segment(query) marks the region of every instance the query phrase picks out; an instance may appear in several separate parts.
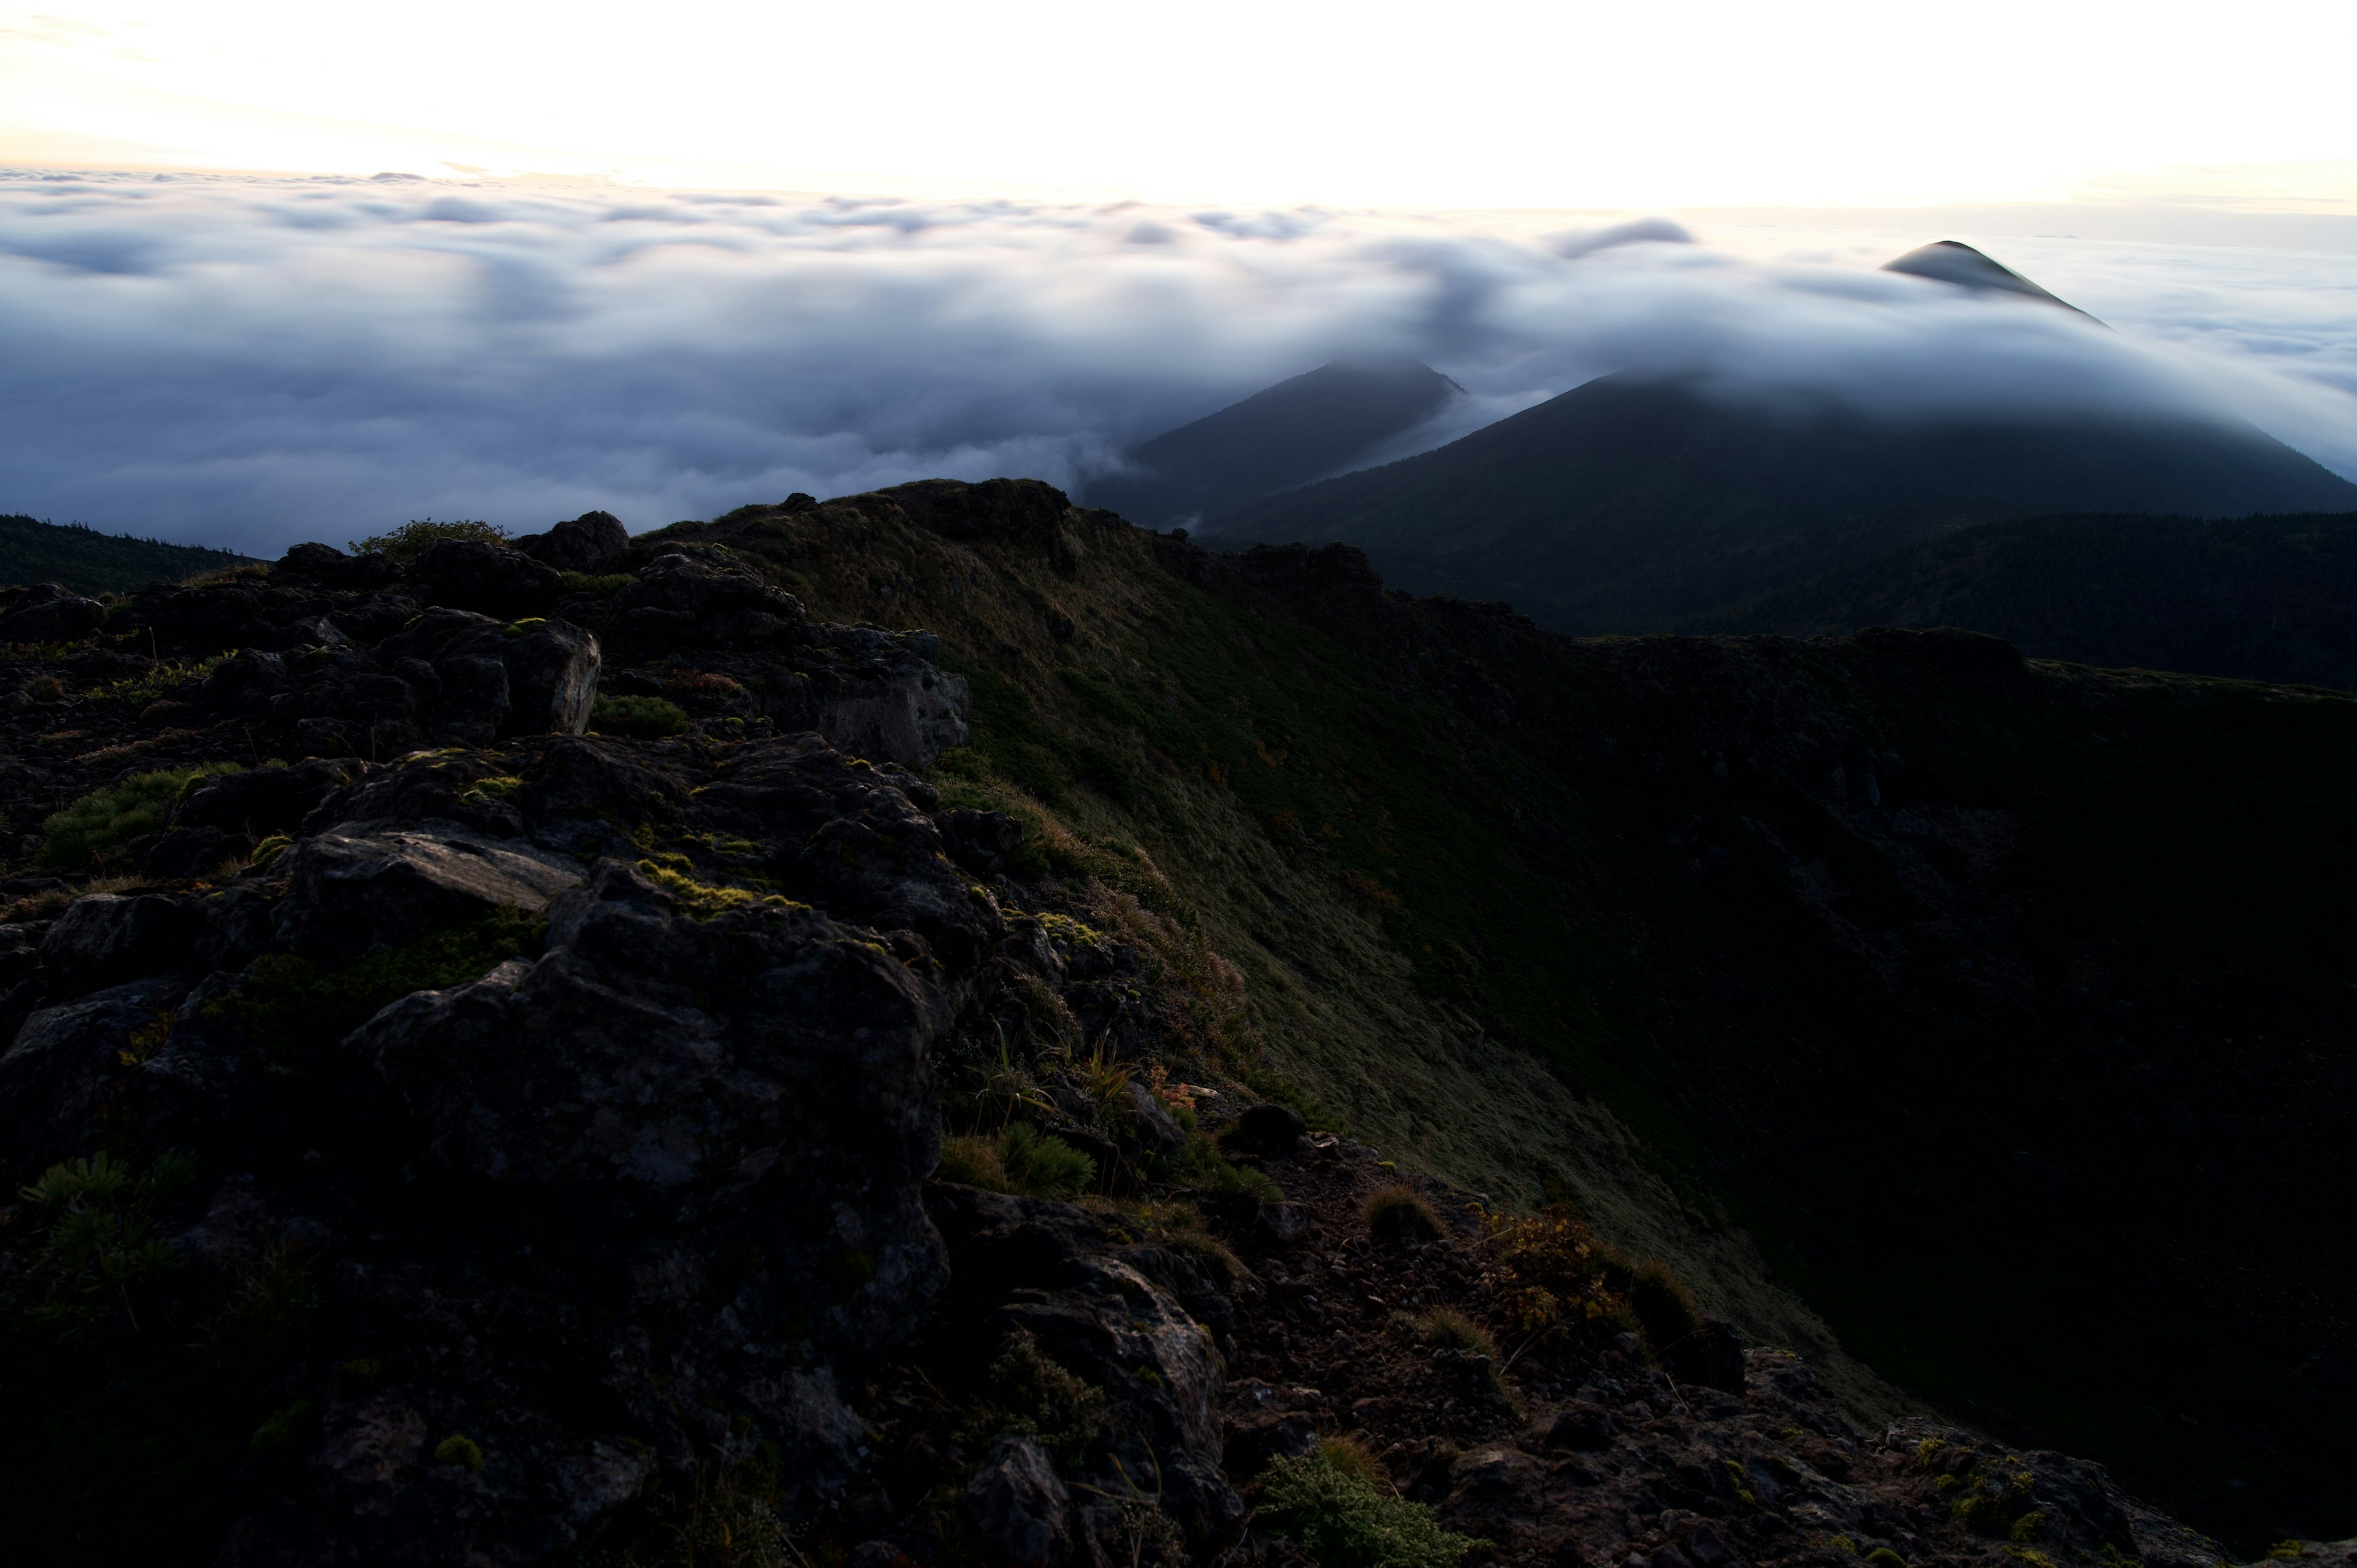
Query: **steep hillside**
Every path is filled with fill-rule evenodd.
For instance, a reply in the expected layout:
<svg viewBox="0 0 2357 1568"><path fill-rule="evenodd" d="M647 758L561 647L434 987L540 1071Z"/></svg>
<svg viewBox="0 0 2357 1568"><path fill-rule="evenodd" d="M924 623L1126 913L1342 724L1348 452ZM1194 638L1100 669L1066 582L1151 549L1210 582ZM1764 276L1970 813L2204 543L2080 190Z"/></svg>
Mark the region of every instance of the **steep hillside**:
<svg viewBox="0 0 2357 1568"><path fill-rule="evenodd" d="M2352 1245L2319 1208L2350 1185L2357 703L2322 693L2040 664L1968 633L1571 642L1499 609L1388 594L1351 550L1211 554L1019 480L761 506L630 541L600 513L522 542L445 540L404 558L300 546L268 570L97 607L48 600L1 618L0 800L22 832L7 860L0 1141L23 1197L0 1223L0 1391L26 1418L0 1434L0 1522L33 1562L778 1561L776 1504L816 1562L1236 1561L1340 1568L1322 1507L1397 1519L1373 1475L1496 1542L1500 1560L1840 1568L1859 1559L2209 1565L2219 1549L2127 1503L2120 1485L2240 1546L2349 1532ZM1981 1429L1883 1423L1911 1394ZM1646 1254L1756 1342L1746 1354Z"/></svg>
<svg viewBox="0 0 2357 1568"><path fill-rule="evenodd" d="M231 552L168 543L163 541L107 534L81 525L56 525L21 515L0 515L0 584L25 585L53 581L83 594L131 591L156 582L178 580L241 564L248 559Z"/></svg>
<svg viewBox="0 0 2357 1568"><path fill-rule="evenodd" d="M2092 516L2045 518L1968 528L1681 625L1688 632L1847 633L1863 626L1959 626L2005 637L2034 655L2104 666L2184 671L2216 676L2357 688L2357 512L2206 521L2179 517Z"/></svg>
<svg viewBox="0 0 2357 1568"><path fill-rule="evenodd" d="M1439 372L1415 362L1335 362L1279 383L1193 423L1144 443L1127 455L1133 470L1092 482L1089 499L1150 525L1164 526L1222 511L1340 470L1384 441L1434 415L1458 388Z"/></svg>
<svg viewBox="0 0 2357 1568"><path fill-rule="evenodd" d="M1651 631L1880 555L1955 527L2040 512L2122 511L2212 517L2357 507L2357 488L2247 425L2186 420L2108 421L2049 417L1906 421L1876 417L1832 402L1759 403L1713 397L1696 385L1619 375L1603 377L1436 451L1253 503L1208 521L1213 539L1351 542L1366 550L1391 577L1418 591L1507 599L1548 625L1580 633Z"/></svg>
<svg viewBox="0 0 2357 1568"><path fill-rule="evenodd" d="M1995 640L1900 634L1865 642L1566 642L1495 610L1387 596L1349 552L1275 552L1226 560L1099 523L1033 523L1028 554L963 539L909 486L890 499L791 515L752 513L708 532L774 552L785 582L826 613L938 628L974 683L980 776L1038 800L1091 839L1143 848L1237 967L1275 1059L1372 1139L1469 1185L1538 1197L1554 1183L1615 1209L1637 1245L1679 1245L1671 1219L1595 1158L1609 1109L1706 1236L1679 1252L1727 1310L1780 1310L1741 1262L1750 1245L1880 1373L1987 1421L2112 1460L2220 1529L2346 1529L2336 1468L2352 1458L2315 1422L2349 1375L2351 1251L2315 1238L2307 1197L2345 1180L2350 997L2338 977L2357 931L2336 778L2357 758L2357 704L2230 684L2028 665Z"/></svg>

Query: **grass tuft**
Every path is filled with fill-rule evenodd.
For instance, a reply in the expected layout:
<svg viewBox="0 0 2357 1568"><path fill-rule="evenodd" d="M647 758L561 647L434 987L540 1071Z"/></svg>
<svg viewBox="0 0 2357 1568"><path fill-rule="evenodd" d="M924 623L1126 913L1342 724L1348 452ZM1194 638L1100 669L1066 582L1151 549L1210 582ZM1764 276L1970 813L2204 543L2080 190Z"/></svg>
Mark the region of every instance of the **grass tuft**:
<svg viewBox="0 0 2357 1568"><path fill-rule="evenodd" d="M1405 1184L1394 1184L1377 1190L1367 1198L1363 1212L1369 1233L1380 1240L1401 1242L1421 1242L1437 1239L1442 1234L1440 1223L1429 1203L1419 1194Z"/></svg>

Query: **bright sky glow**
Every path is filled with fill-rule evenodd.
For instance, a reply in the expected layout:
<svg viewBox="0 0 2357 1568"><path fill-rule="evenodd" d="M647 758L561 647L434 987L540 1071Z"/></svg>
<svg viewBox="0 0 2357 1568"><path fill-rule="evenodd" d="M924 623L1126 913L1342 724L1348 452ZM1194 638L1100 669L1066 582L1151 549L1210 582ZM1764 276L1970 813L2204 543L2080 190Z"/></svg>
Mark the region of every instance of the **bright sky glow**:
<svg viewBox="0 0 2357 1568"><path fill-rule="evenodd" d="M466 168L613 176L652 183L1145 197L1157 199L1469 208L1679 207L2179 196L2283 210L2357 211L2357 116L2348 113L2346 63L2357 54L2357 8L2342 1L2002 0L1935 7L1868 0L1464 1L1448 6L1383 0L1194 0L1184 6L1068 0L612 4L415 0L398 7L324 5L314 0L40 0L0 9L0 162L434 174Z"/></svg>

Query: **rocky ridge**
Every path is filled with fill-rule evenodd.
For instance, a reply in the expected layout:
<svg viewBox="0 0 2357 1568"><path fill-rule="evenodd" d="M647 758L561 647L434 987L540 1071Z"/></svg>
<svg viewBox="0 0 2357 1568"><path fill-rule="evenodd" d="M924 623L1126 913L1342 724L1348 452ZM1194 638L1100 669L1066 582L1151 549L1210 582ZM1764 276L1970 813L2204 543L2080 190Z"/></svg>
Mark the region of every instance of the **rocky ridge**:
<svg viewBox="0 0 2357 1568"><path fill-rule="evenodd" d="M48 594L0 623L19 643L0 718L0 800L17 823L103 795L64 865L24 865L60 839L20 839L1 929L0 1137L16 1200L0 1222L1 1368L16 1409L45 1412L8 1435L7 1523L35 1561L528 1563L657 1554L718 1519L731 1552L783 1519L788 1551L861 1563L1300 1561L1301 1548L1251 1509L1269 1461L1351 1435L1400 1493L1501 1561L1680 1567L1869 1561L2212 1563L2221 1550L2126 1499L2098 1468L1920 1423L1859 1434L1798 1362L1767 1349L1695 1356L1608 1313L1547 1338L1512 1364L1421 1338L1442 1306L1504 1337L1514 1321L1491 1230L1463 1193L1424 1182L1434 1234L1403 1242L1363 1217L1395 1176L1369 1151L1250 1101L1242 1059L1197 1021L1227 983L1180 928L925 775L968 731L971 694L926 634L821 623L724 543L640 539L597 513L513 547L444 540L406 561L301 545L271 569L102 603ZM938 1180L945 1122L995 1135L1017 1112L1091 1164L1082 1203ZM1012 532L1075 560L1112 519L1008 506L1001 490L932 485L900 499L949 538ZM667 737L593 733L601 695L669 703L685 723Z"/></svg>

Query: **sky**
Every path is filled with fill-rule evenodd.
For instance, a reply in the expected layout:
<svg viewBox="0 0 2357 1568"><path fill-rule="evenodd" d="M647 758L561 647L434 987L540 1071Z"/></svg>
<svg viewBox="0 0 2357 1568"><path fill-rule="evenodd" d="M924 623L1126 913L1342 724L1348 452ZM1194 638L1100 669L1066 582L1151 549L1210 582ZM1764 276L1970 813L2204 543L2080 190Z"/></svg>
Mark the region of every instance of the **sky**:
<svg viewBox="0 0 2357 1568"><path fill-rule="evenodd" d="M1132 443L1342 353L1413 353L1469 389L1426 445L1626 364L1702 371L1729 386L1832 388L1898 414L1973 406L2204 407L2246 417L2345 474L2357 476L2357 118L2340 111L2357 6L1979 5L1967 13L1874 5L526 5L419 0L394 12L237 0L130 5L53 2L0 11L0 510L274 554L298 537L343 542L415 516L478 516L523 530L599 506L638 529L803 489L824 496L928 475L1032 474L1082 491ZM1874 270L1895 253L1940 237L1970 241L2103 319L2113 329Z"/></svg>

